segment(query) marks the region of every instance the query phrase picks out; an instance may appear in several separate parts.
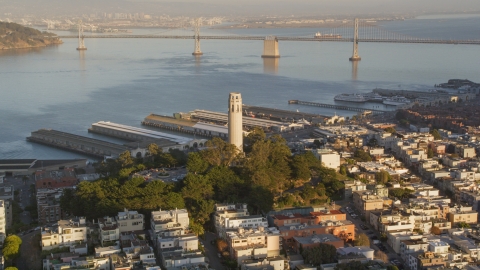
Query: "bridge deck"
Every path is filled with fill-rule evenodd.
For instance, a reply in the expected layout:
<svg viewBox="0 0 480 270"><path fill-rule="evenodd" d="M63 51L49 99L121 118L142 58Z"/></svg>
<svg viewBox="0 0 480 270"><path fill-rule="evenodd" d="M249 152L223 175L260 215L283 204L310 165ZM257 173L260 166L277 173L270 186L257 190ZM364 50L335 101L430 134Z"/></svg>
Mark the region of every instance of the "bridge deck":
<svg viewBox="0 0 480 270"><path fill-rule="evenodd" d="M392 39L370 38L359 38L357 42L368 42L391 43L414 43L437 44L459 44L480 45L480 40L446 40L424 39ZM194 35L189 36L181 35L85 35L84 38L131 38L154 39L195 39ZM330 38L326 37L322 38L306 37L275 37L280 41L311 41L318 42L322 41L335 42L353 42L353 38ZM262 36L200 36L200 39L207 40L263 40L266 38ZM78 38L78 35L64 35L57 37L61 38Z"/></svg>

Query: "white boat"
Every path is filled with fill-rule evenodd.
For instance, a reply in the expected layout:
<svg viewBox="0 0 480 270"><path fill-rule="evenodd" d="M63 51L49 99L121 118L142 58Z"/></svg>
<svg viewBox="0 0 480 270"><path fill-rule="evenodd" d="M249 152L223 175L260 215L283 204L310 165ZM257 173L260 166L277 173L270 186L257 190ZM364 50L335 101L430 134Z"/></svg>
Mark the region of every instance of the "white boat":
<svg viewBox="0 0 480 270"><path fill-rule="evenodd" d="M344 93L334 97L334 100L337 101L351 102L362 103L367 101L367 100L363 95L357 94L348 94Z"/></svg>
<svg viewBox="0 0 480 270"><path fill-rule="evenodd" d="M384 99L384 97L376 93L370 92L372 93L368 93L364 94L363 95L368 102L378 102L382 103Z"/></svg>
<svg viewBox="0 0 480 270"><path fill-rule="evenodd" d="M337 38L342 38L342 35L338 34L323 34L322 36L321 32L317 32L316 34L315 32L314 38L322 38L326 39Z"/></svg>
<svg viewBox="0 0 480 270"><path fill-rule="evenodd" d="M412 102L408 99L402 96L392 96L394 97L387 98L383 100L383 104L388 105L393 105L395 106L407 104Z"/></svg>

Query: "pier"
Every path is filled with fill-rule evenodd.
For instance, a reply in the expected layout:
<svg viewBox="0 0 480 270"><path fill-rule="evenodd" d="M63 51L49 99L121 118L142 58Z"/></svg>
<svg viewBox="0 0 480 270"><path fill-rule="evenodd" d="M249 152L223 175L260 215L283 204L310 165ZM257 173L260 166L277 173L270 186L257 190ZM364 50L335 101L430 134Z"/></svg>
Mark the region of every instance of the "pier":
<svg viewBox="0 0 480 270"><path fill-rule="evenodd" d="M131 149L126 146L86 137L49 129L40 129L40 130L32 132L30 137L26 137L28 141L34 142L51 146L92 156L99 158L103 158L105 156L117 156L125 151L129 151Z"/></svg>
<svg viewBox="0 0 480 270"><path fill-rule="evenodd" d="M329 104L312 102L296 100L289 100L288 103L291 104L296 104L309 106L313 106L326 108L330 108L339 110L343 110L359 112L369 114L367 113L376 114L381 114L387 112L380 110L370 109L340 105Z"/></svg>

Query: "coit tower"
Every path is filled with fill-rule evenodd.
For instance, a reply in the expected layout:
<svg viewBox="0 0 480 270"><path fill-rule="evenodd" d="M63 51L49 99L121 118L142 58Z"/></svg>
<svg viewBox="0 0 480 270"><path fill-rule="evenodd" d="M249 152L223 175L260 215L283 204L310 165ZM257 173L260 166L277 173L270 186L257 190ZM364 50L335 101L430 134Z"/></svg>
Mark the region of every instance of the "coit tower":
<svg viewBox="0 0 480 270"><path fill-rule="evenodd" d="M242 120L242 102L241 93L233 92L229 94L228 106L229 110L228 117L228 142L235 145L239 150L241 152L243 152L243 130L242 125L243 127Z"/></svg>

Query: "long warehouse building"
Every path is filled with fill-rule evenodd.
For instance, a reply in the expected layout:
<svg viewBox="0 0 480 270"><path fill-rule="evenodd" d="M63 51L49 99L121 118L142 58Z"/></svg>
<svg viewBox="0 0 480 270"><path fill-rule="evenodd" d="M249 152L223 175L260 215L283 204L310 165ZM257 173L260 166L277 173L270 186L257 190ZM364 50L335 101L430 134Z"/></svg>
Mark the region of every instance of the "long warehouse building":
<svg viewBox="0 0 480 270"><path fill-rule="evenodd" d="M164 140L172 142L176 144L188 144L192 139L184 137L166 133L140 128L109 122L103 121L99 121L101 122L94 123L89 130L89 132L97 133L105 135L124 139L132 141L159 140Z"/></svg>
<svg viewBox="0 0 480 270"><path fill-rule="evenodd" d="M143 125L159 128L196 135L207 137L220 137L225 139L228 138L228 127L221 125L216 125L202 122L194 121L183 119L178 119L173 117L150 114L142 122Z"/></svg>
<svg viewBox="0 0 480 270"><path fill-rule="evenodd" d="M250 127L257 127L275 130L276 131L282 131L288 128L286 124L281 122L264 119L247 117L243 117L243 126ZM217 123L222 123L224 124L228 122L228 114L224 113L202 110L197 109L191 114L192 118L201 120L205 121L209 121Z"/></svg>
<svg viewBox="0 0 480 270"><path fill-rule="evenodd" d="M56 147L81 153L92 155L99 157L110 156L117 156L125 151L130 150L130 148L126 146L117 144L95 139L59 131L50 129L40 129L40 130L32 132L30 137L26 140Z"/></svg>

